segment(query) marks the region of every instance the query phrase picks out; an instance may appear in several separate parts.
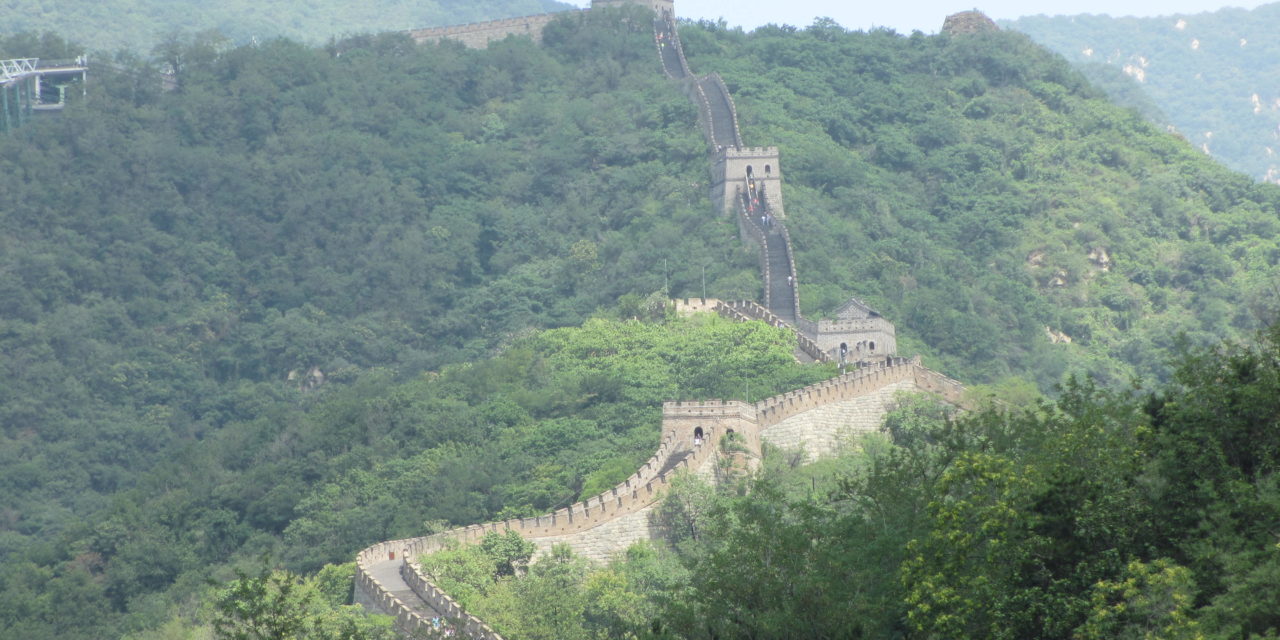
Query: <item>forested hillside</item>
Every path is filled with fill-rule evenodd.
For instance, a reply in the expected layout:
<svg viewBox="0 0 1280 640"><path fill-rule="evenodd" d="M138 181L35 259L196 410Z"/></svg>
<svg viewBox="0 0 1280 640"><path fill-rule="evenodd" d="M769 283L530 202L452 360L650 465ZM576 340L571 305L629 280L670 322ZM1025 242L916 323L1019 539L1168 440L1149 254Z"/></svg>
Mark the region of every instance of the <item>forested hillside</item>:
<svg viewBox="0 0 1280 640"><path fill-rule="evenodd" d="M464 23L567 10L574 6L554 0L370 0L359 2L336 0L220 0L214 3L203 0L95 0L91 2L44 2L40 0L0 0L0 15L6 16L0 27L0 36L25 32L53 32L96 50L115 52L120 49L145 54L174 34L215 31L228 39L228 45L286 37L302 42L320 43L334 37Z"/></svg>
<svg viewBox="0 0 1280 640"><path fill-rule="evenodd" d="M756 259L741 248L734 223L711 214L697 112L659 70L648 14L636 9L575 15L549 26L543 47L515 38L475 52L450 43L418 48L402 35L356 37L315 48L281 40L227 49L204 37L172 42L158 59L95 75L88 98L0 138L0 429L0 637L165 638L156 628L174 613L198 614L207 575L224 578L265 551L293 570L309 572L346 559L367 543L507 515L544 511L626 477L655 445L659 402L682 397L760 398L832 373L792 364L785 335L762 326L664 321L660 302L669 296L757 297ZM1106 102L1061 60L1012 33L956 38L846 32L832 25L741 33L702 23L681 30L695 70L722 72L737 98L748 143L780 145L805 312L829 310L856 293L897 323L900 345L968 383L1023 376L1047 389L1069 371L1097 374L1106 385L1167 375L1168 350L1181 332L1206 345L1275 320L1279 191L1221 168L1185 144ZM24 36L0 42L0 50L58 58L78 49L59 40ZM177 90L164 93L152 72L167 63L177 70Z"/></svg>
<svg viewBox="0 0 1280 640"><path fill-rule="evenodd" d="M759 282L754 260L742 252L731 223L707 215L703 156L693 106L657 72L648 19L605 11L584 22L565 22L549 31L545 48L520 39L475 52L453 44L421 48L399 35L354 39L323 50L281 41L219 53L196 43L183 49L178 91L164 94L148 74L98 74L88 99L1 138L0 338L3 514L0 548L6 564L5 635L28 638L107 637L165 614L161 591L199 587L208 567L248 544L249 554L276 546L311 490L348 469L369 470L388 453L419 454L433 441L452 441L439 421L405 417L395 443L378 452L357 444L392 436L327 403L331 393L364 407L368 393L455 362L483 358L538 328L580 324L604 304L626 317L651 315L664 283L685 294L702 285L729 297L751 297ZM659 402L687 384L645 398L655 431L617 443L620 453L586 458L571 470L531 459L558 501L618 455L605 481L652 453ZM361 537L318 549L326 559L343 559L369 541L417 532L421 519L389 529L357 522ZM463 511L432 516L459 524L503 510L553 506L533 497L485 507L458 496ZM629 375L583 395L634 393ZM74 617L60 611L59 598L86 601ZM477 425L519 420L504 409ZM325 437L311 421L324 421L338 430ZM471 459L448 455L449 468ZM520 487L536 481L516 473Z"/></svg>
<svg viewBox="0 0 1280 640"><path fill-rule="evenodd" d="M900 396L882 431L848 444L845 452L802 467L786 451L766 451L765 469L747 484L711 486L692 476L679 481L655 513L666 542L634 546L605 566L591 564L564 546L533 559L533 545L492 533L479 544L424 556L423 565L471 612L476 612L510 640L785 638L993 638L1055 640L1270 640L1280 629L1280 548L1275 543L1280 514L1280 423L1280 334L1273 329L1258 346L1223 345L1180 360L1176 381L1153 392L1108 392L1087 384L1068 384L1056 402L957 414L927 396Z"/></svg>
<svg viewBox="0 0 1280 640"><path fill-rule="evenodd" d="M854 291L898 324L900 346L937 356L940 369L971 383L1021 375L1048 389L1067 371L1086 371L1108 384L1167 378L1165 360L1181 334L1204 346L1269 325L1280 309L1280 218L1280 190L1222 168L1175 136L1154 128L1133 112L1112 105L1061 59L1015 33L997 32L955 37L898 36L889 32L850 33L823 21L804 31L769 27L747 34L704 23L681 31L692 68L719 71L733 91L747 144L778 144L783 151L790 232L795 244L804 312L831 311Z"/></svg>
<svg viewBox="0 0 1280 640"><path fill-rule="evenodd" d="M1229 8L1210 13L1143 18L1084 15L1068 16L1033 16L1003 23L1007 27L1025 33L1083 69L1102 67L1127 74L1190 142L1236 170L1274 182L1280 179L1280 91L1280 46L1272 35L1280 29L1280 3L1272 3L1249 10Z"/></svg>

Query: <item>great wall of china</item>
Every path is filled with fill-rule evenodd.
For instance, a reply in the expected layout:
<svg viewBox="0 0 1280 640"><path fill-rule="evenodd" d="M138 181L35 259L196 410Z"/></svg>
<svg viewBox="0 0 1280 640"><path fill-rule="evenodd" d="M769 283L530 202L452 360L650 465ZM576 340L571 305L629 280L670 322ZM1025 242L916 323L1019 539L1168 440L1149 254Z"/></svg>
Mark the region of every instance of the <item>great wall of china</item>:
<svg viewBox="0 0 1280 640"><path fill-rule="evenodd" d="M810 321L800 316L795 266L782 200L780 156L777 147L743 147L733 99L718 74L695 76L688 67L676 29L673 0L593 0L593 8L631 4L647 5L654 13L654 40L664 71L698 107L698 123L707 139L712 173L710 198L717 211L736 217L743 242L759 248L765 304L699 299L675 301L676 311L683 314L711 312L740 321L755 320L791 330L797 337L797 358L806 361L837 361L853 370L830 380L754 403L734 401L670 402L664 404L658 451L633 474L609 491L544 516L467 526L429 536L378 543L358 553L353 600L368 609L393 616L399 629L408 634L431 634L435 617L447 619L461 636L484 640L501 640L501 636L436 587L417 559L454 541L476 542L489 532L516 531L543 551L562 543L595 562L604 562L637 541L658 536L649 516L677 473L690 472L715 481L723 457L758 459L764 443L801 452L810 460L833 452L857 435L877 431L896 393L904 391L929 392L960 406L964 389L960 383L924 367L918 359L897 358L894 326L855 297L837 311L835 320ZM540 39L542 28L556 19L578 11L408 32L419 44L453 38L470 47L483 47L495 40L514 35ZM748 453L721 454L718 442L731 431L740 438ZM751 460L737 459L739 468Z"/></svg>

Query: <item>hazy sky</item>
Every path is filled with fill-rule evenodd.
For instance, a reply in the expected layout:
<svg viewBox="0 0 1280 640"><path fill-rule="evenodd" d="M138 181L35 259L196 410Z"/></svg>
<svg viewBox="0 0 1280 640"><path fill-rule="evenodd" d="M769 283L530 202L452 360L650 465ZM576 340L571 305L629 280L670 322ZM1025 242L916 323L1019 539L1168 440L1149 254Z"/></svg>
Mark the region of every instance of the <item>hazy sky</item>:
<svg viewBox="0 0 1280 640"><path fill-rule="evenodd" d="M725 19L730 25L739 25L749 29L769 22L808 26L817 17L830 17L847 28L858 30L876 27L890 27L905 35L916 29L928 33L937 33L946 15L975 8L995 19L1013 19L1024 15L1102 13L1118 16L1130 15L1149 16L1194 13L1216 10L1225 7L1253 8L1266 2L1254 1L1227 2L1208 0L1164 0L1160 2L1129 0L1074 0L1069 2L1041 0L995 0L973 6L974 0L870 1L834 0L675 0L677 15L683 18ZM567 0L581 6L589 6L589 0Z"/></svg>

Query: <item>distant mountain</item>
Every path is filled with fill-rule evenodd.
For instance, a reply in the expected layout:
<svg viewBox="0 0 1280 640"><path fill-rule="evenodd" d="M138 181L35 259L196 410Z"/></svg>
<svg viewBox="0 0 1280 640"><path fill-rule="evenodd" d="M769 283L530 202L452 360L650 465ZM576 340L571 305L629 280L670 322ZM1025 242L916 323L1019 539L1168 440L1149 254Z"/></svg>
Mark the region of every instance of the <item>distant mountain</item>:
<svg viewBox="0 0 1280 640"><path fill-rule="evenodd" d="M5 17L0 26L0 35L52 31L94 50L147 52L170 33L216 30L238 43L281 37L312 43L321 42L335 36L455 24L567 10L574 6L554 0L371 0L367 2L350 2L339 0L312 0L305 2L290 0L97 0L90 2L49 3L38 0L0 0L0 13Z"/></svg>
<svg viewBox="0 0 1280 640"><path fill-rule="evenodd" d="M1071 16L1031 16L1001 23L1002 27L1021 31L1081 67L1091 77L1098 75L1087 67L1104 66L1119 70L1141 85L1174 127L1194 145L1233 168L1268 181L1280 181L1280 87L1280 43L1273 36L1280 28L1280 2L1250 10L1226 9L1211 13L1144 18L1083 15ZM1124 83L1102 83L1113 97Z"/></svg>

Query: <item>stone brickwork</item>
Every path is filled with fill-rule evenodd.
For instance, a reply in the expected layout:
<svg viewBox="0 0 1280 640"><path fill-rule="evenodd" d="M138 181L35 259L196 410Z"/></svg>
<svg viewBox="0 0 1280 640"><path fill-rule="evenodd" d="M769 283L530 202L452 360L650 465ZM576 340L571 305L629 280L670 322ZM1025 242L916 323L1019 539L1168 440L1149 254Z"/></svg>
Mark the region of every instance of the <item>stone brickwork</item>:
<svg viewBox="0 0 1280 640"><path fill-rule="evenodd" d="M845 345L848 352L847 360L853 362L875 358L896 353L896 330L894 325L886 319L878 317L862 320L840 321L818 321L814 340L824 352L834 355L838 353L841 345Z"/></svg>
<svg viewBox="0 0 1280 640"><path fill-rule="evenodd" d="M895 393L913 390L934 392L950 403L961 405L962 385L921 366L918 361L893 358L805 388L751 404L735 401L675 402L664 403L662 437L657 452L634 475L607 492L543 516L467 526L431 536L378 543L357 555L356 602L396 617L399 628L411 633L424 628L435 614L458 619L466 637L500 640L499 636L438 589L416 561L420 555L442 549L449 539L474 544L491 532L517 531L544 552L559 543L568 544L576 553L601 563L636 542L657 535L649 515L679 472L692 473L713 482L719 477L716 464L722 459L719 440L731 430L741 435L749 452L728 455L730 464L749 470L751 458L758 460L762 441L803 450L811 458L835 451L848 436L876 429ZM397 591L383 584L377 577L378 567L398 558L400 575L409 589Z"/></svg>
<svg viewBox="0 0 1280 640"><path fill-rule="evenodd" d="M731 213L736 205L736 196L739 191L747 192L748 176L764 186L769 208L778 219L785 219L785 211L782 200L781 191L782 174L780 166L780 153L777 147L730 148L720 149L714 159L712 173L713 177L712 192L713 201L726 213Z"/></svg>
<svg viewBox="0 0 1280 640"><path fill-rule="evenodd" d="M818 407L786 419L763 431L763 440L771 445L786 449L804 451L807 461L813 461L820 457L832 455L849 446L857 436L873 433L879 430L889 407L897 393L918 390L913 377L888 384L864 395Z"/></svg>
<svg viewBox="0 0 1280 640"><path fill-rule="evenodd" d="M471 24L412 30L408 32L417 44L431 43L446 39L458 41L471 48L486 48L492 41L502 40L509 36L528 36L536 42L541 42L543 29L553 20L576 12L560 12Z"/></svg>
<svg viewBox="0 0 1280 640"><path fill-rule="evenodd" d="M656 506L656 503L637 511L607 522L594 529L584 532L559 536L550 536L532 539L541 554L549 552L552 547L558 544L568 544L578 554L594 562L605 563L638 541L656 538L658 534L650 520L650 514Z"/></svg>

